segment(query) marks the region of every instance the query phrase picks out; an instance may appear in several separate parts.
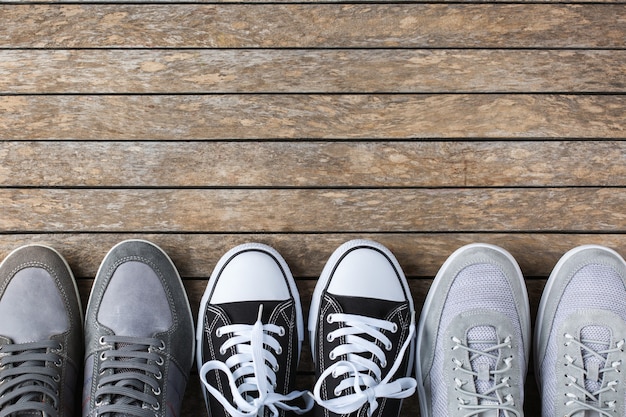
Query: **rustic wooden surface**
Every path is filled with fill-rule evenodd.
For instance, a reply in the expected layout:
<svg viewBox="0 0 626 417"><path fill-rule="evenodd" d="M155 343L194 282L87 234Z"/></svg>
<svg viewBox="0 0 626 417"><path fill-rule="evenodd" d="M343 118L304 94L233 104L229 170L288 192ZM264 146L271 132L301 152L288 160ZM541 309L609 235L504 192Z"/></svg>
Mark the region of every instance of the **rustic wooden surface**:
<svg viewBox="0 0 626 417"><path fill-rule="evenodd" d="M407 273L418 310L436 273L449 254L462 245L478 241L501 245L515 255L526 277L533 317L547 276L563 252L585 243L605 244L626 255L626 6L619 0L547 1L323 1L219 0L215 2L130 0L59 2L59 0L0 2L0 256L25 243L44 242L63 252L76 275L85 305L99 263L110 247L126 238L146 238L166 249L180 270L195 314L209 275L221 255L236 244L259 240L280 250L295 273L305 310L325 261L338 245L352 238L367 237L389 246ZM204 415L202 396L195 371L186 395L183 417ZM313 366L306 342L298 380L299 388L313 388ZM526 391L526 415L539 416L538 395L531 368ZM402 416L419 416L417 396L405 401Z"/></svg>

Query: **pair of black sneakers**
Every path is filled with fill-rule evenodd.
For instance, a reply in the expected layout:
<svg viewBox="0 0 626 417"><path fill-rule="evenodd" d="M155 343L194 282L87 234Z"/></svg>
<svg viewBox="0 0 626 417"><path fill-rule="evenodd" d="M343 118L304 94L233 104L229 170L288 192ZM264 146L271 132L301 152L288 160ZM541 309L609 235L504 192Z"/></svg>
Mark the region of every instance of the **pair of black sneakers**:
<svg viewBox="0 0 626 417"><path fill-rule="evenodd" d="M315 407L317 416L351 415L356 416L398 416L401 400L415 393L416 381L408 377L413 363L414 305L406 279L397 261L388 249L374 241L354 240L342 245L332 254L320 276L312 296L308 322L311 351L316 370L316 381L313 391L294 391L296 373L304 334L304 321L300 300L294 279L284 259L273 249L263 244L247 244L236 247L221 258L211 277L201 303L197 331L197 360L200 377L204 386L208 412L211 417L282 416L289 412L304 413Z"/></svg>

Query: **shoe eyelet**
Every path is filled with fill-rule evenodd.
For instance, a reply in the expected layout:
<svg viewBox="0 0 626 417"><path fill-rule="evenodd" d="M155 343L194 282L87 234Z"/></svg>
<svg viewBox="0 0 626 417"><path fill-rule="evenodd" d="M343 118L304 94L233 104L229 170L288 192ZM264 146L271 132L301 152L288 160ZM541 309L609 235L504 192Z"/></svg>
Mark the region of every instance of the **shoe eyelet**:
<svg viewBox="0 0 626 417"><path fill-rule="evenodd" d="M326 319L327 323L331 324L334 323L333 316L332 314L329 314Z"/></svg>
<svg viewBox="0 0 626 417"><path fill-rule="evenodd" d="M161 390L160 387L157 387L155 391L155 389L152 389L153 394L158 396L159 395L161 394Z"/></svg>
<svg viewBox="0 0 626 417"><path fill-rule="evenodd" d="M164 351L166 347L166 345L164 341L162 340L160 340L160 346L157 348L161 351Z"/></svg>
<svg viewBox="0 0 626 417"><path fill-rule="evenodd" d="M382 361L381 363L381 367L384 369L385 367L386 369L387 363L386 361Z"/></svg>
<svg viewBox="0 0 626 417"><path fill-rule="evenodd" d="M219 352L222 355L226 355L227 351L226 353L226 350L220 347Z"/></svg>
<svg viewBox="0 0 626 417"><path fill-rule="evenodd" d="M329 354L329 359L334 360L336 359L336 355L332 350Z"/></svg>
<svg viewBox="0 0 626 417"><path fill-rule="evenodd" d="M163 376L161 372L160 371L156 374L154 374L155 379L160 380L161 380Z"/></svg>
<svg viewBox="0 0 626 417"><path fill-rule="evenodd" d="M215 332L216 337L222 337L223 334L221 328L217 328Z"/></svg>
<svg viewBox="0 0 626 417"><path fill-rule="evenodd" d="M160 355L157 360L155 362L158 366L162 366L164 364L164 360Z"/></svg>
<svg viewBox="0 0 626 417"><path fill-rule="evenodd" d="M387 345L386 344L385 348L387 351L391 351L393 349L393 345L391 343Z"/></svg>
<svg viewBox="0 0 626 417"><path fill-rule="evenodd" d="M60 358L58 359L54 362L54 365L58 368L62 367L63 365L63 360Z"/></svg>
<svg viewBox="0 0 626 417"><path fill-rule="evenodd" d="M279 371L280 367L279 364L276 364L276 366L272 367L273 372L275 372L275 373Z"/></svg>
<svg viewBox="0 0 626 417"><path fill-rule="evenodd" d="M98 407L102 406L103 405L103 401L101 400L96 400L94 403L95 406Z"/></svg>
<svg viewBox="0 0 626 417"><path fill-rule="evenodd" d="M337 395L337 397L341 395L341 391L337 389L336 388L333 392L336 397Z"/></svg>
<svg viewBox="0 0 626 417"><path fill-rule="evenodd" d="M327 336L327 340L330 344L331 343L334 341L334 336L333 338L332 334L329 333Z"/></svg>
<svg viewBox="0 0 626 417"><path fill-rule="evenodd" d="M58 375L55 375L52 377L53 381L58 383L58 381L59 383L61 379L60 375L56 374Z"/></svg>
<svg viewBox="0 0 626 417"><path fill-rule="evenodd" d="M391 332L395 334L396 332L397 334L398 328L398 327L396 323L393 323L393 328L392 326Z"/></svg>
<svg viewBox="0 0 626 417"><path fill-rule="evenodd" d="M104 345L106 344L105 339L104 335L103 337L102 335L99 339L99 341L98 341L100 345Z"/></svg>
<svg viewBox="0 0 626 417"><path fill-rule="evenodd" d="M279 329L278 335L282 337L283 336L284 336L286 332L285 331L284 327L281 326Z"/></svg>
<svg viewBox="0 0 626 417"><path fill-rule="evenodd" d="M156 405L152 405L153 410L157 411L160 410L160 404L158 403L154 404Z"/></svg>
<svg viewBox="0 0 626 417"><path fill-rule="evenodd" d="M105 361L106 359L105 351L104 353L103 351L100 355L100 359L101 361Z"/></svg>
<svg viewBox="0 0 626 417"><path fill-rule="evenodd" d="M280 345L276 351L277 354L280 355L282 354L283 350L281 346Z"/></svg>

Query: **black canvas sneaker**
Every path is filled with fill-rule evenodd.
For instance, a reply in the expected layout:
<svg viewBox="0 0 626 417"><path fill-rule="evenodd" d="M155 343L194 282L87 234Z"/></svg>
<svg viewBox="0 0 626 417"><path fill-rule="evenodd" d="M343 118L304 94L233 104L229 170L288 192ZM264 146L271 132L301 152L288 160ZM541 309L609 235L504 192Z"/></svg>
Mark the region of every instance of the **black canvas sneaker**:
<svg viewBox="0 0 626 417"><path fill-rule="evenodd" d="M314 390L316 416L374 416L396 417L399 413L402 399L415 393L416 381L409 377L412 368L415 330L413 302L406 279L396 259L388 249L375 242L364 240L355 240L343 244L334 252L324 268L314 291L309 319L310 338L317 379Z"/></svg>
<svg viewBox="0 0 626 417"><path fill-rule="evenodd" d="M85 326L85 376L83 394L83 416L113 416L174 417L178 416L193 360L194 338L193 319L183 284L173 263L163 251L152 243L140 240L129 240L120 243L110 250L103 261L97 274L88 303Z"/></svg>
<svg viewBox="0 0 626 417"><path fill-rule="evenodd" d="M289 411L301 414L310 410L313 402L308 391L293 391L304 331L301 306L295 282L285 261L273 248L261 244L251 243L238 246L228 252L220 259L211 276L200 306L197 331L197 362L208 412L211 417L283 416Z"/></svg>
<svg viewBox="0 0 626 417"><path fill-rule="evenodd" d="M15 250L0 264L0 416L37 416L70 417L74 414L76 384L82 358L82 311L74 278L69 267L61 255L49 247L37 245L28 245Z"/></svg>

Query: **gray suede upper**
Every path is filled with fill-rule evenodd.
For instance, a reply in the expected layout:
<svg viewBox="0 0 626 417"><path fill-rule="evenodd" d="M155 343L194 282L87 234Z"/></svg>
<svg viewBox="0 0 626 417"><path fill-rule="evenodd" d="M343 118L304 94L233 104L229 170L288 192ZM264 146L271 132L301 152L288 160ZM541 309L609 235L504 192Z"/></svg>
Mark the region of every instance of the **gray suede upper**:
<svg viewBox="0 0 626 417"><path fill-rule="evenodd" d="M61 363L46 365L58 371L60 378L58 384L60 403L58 411L60 417L72 416L74 408L76 383L82 357L82 311L75 282L72 273L64 259L55 251L49 247L37 245L28 245L20 248L11 253L0 266L0 345L17 344L47 340L54 340L59 342L60 349L53 349L53 353L61 357Z"/></svg>
<svg viewBox="0 0 626 417"><path fill-rule="evenodd" d="M193 321L184 287L173 263L162 250L147 241L131 240L117 245L108 253L101 265L92 290L85 320L85 343L86 349L85 384L83 392L83 415L89 415L94 411L96 400L95 395L102 360L100 354L111 347L100 343L101 337L109 335L160 339L165 345L163 352L167 359L162 369L163 379L172 383L164 384L159 395L160 409L154 416L170 416L172 411L178 412L193 360L194 338ZM178 398L173 404L167 402L173 398ZM181 394L173 395L171 389Z"/></svg>

